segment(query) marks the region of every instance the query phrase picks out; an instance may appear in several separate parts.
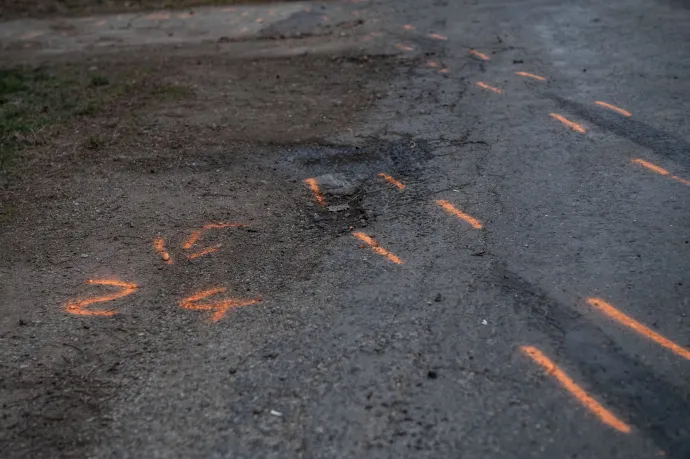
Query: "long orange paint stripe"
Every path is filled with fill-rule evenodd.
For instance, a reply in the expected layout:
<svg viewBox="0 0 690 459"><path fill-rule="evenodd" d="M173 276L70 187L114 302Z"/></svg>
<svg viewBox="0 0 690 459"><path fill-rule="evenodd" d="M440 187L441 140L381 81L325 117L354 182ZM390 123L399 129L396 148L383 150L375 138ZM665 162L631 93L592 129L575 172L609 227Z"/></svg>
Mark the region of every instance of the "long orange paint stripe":
<svg viewBox="0 0 690 459"><path fill-rule="evenodd" d="M521 349L524 353L545 369L548 375L553 377L581 403L600 419L604 423L623 433L631 433L631 428L590 396L561 369L538 349L532 346L522 346Z"/></svg>
<svg viewBox="0 0 690 459"><path fill-rule="evenodd" d="M469 51L469 54L471 54L477 57L482 60L486 60L484 61L490 60L490 57L485 54L472 49L472 50Z"/></svg>
<svg viewBox="0 0 690 459"><path fill-rule="evenodd" d="M454 206L449 201L443 200L436 200L436 203L440 205L446 212L459 218L465 221L470 224L473 228L477 229L481 229L483 227L480 221L473 217L461 211Z"/></svg>
<svg viewBox="0 0 690 459"><path fill-rule="evenodd" d="M396 48L403 51L408 51L410 52L414 50L415 49L410 46L401 44L396 44Z"/></svg>
<svg viewBox="0 0 690 459"><path fill-rule="evenodd" d="M550 116L556 119L565 125L574 130L581 133L585 133L587 131L579 124L571 121L559 114L553 113L551 113Z"/></svg>
<svg viewBox="0 0 690 459"><path fill-rule="evenodd" d="M387 174L383 173L379 173L378 175L401 190L406 188L406 186L391 176Z"/></svg>
<svg viewBox="0 0 690 459"><path fill-rule="evenodd" d="M163 238L159 236L156 236L153 241L154 248L161 256L165 263L172 264L173 260L171 259L169 254L165 248L165 243Z"/></svg>
<svg viewBox="0 0 690 459"><path fill-rule="evenodd" d="M649 162L639 158L634 158L632 161L633 163L638 164L658 174L663 175L669 175L669 172L661 167Z"/></svg>
<svg viewBox="0 0 690 459"><path fill-rule="evenodd" d="M378 245L378 242L369 236L362 232L354 232L353 235L354 236L362 241L370 247L371 247L373 251L383 256L393 263L398 264L402 264L404 263L400 258L386 250Z"/></svg>
<svg viewBox="0 0 690 459"><path fill-rule="evenodd" d="M245 225L233 223L211 223L203 226L203 229L218 229L236 227L242 227Z"/></svg>
<svg viewBox="0 0 690 459"><path fill-rule="evenodd" d="M432 33L428 35L431 36L429 37L436 39L446 41L448 40L448 38L442 35L434 33Z"/></svg>
<svg viewBox="0 0 690 459"><path fill-rule="evenodd" d="M623 109L607 103L605 102L599 101L595 101L595 105L596 104L605 108L615 111L620 114L627 117L631 117L632 115L631 113Z"/></svg>
<svg viewBox="0 0 690 459"><path fill-rule="evenodd" d="M668 339L650 329L644 325L628 316L600 298L596 298L592 297L587 299L588 303L612 319L633 330L645 337L666 348L685 359L690 360L690 351L687 350Z"/></svg>
<svg viewBox="0 0 690 459"><path fill-rule="evenodd" d="M309 186L317 202L321 206L325 206L326 204L323 194L321 192L317 182L315 178L309 178L305 179L305 183Z"/></svg>
<svg viewBox="0 0 690 459"><path fill-rule="evenodd" d="M519 71L521 72L516 72L516 75L522 76L534 79L541 81L546 81L546 78L545 78L541 76L526 72L525 72Z"/></svg>
<svg viewBox="0 0 690 459"><path fill-rule="evenodd" d="M664 176L668 176L673 179L687 186L690 186L690 181L682 178L675 175L671 175L667 170L663 168L645 160L638 158L634 158L632 161L633 163L638 164L656 173Z"/></svg>
<svg viewBox="0 0 690 459"><path fill-rule="evenodd" d="M499 94L502 94L503 92L502 90L495 87L489 85L483 82L477 82L476 85L480 87L485 89L490 90Z"/></svg>

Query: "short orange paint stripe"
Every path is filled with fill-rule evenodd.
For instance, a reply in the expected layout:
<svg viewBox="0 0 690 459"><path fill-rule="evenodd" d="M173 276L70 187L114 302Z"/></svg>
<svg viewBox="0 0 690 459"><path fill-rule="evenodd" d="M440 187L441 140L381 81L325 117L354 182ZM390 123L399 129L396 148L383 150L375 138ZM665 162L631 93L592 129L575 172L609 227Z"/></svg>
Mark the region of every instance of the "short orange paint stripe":
<svg viewBox="0 0 690 459"><path fill-rule="evenodd" d="M475 218L461 211L454 206L449 201L443 200L436 200L436 203L440 205L446 212L459 218L465 221L470 224L474 229L480 229L484 226Z"/></svg>
<svg viewBox="0 0 690 459"><path fill-rule="evenodd" d="M396 44L396 48L403 51L410 51L410 52L414 50L415 49L410 46L401 44Z"/></svg>
<svg viewBox="0 0 690 459"><path fill-rule="evenodd" d="M428 35L432 38L440 40L447 41L448 39L447 37L439 34L433 33L432 33Z"/></svg>
<svg viewBox="0 0 690 459"><path fill-rule="evenodd" d="M584 127L583 127L579 124L571 121L561 115L555 113L551 113L550 116L556 119L565 125L576 131L581 133L585 133L586 131Z"/></svg>
<svg viewBox="0 0 690 459"><path fill-rule="evenodd" d="M595 105L596 104L605 108L615 111L620 114L627 117L631 117L632 115L631 113L623 109L607 103L605 102L599 101L595 101Z"/></svg>
<svg viewBox="0 0 690 459"><path fill-rule="evenodd" d="M605 408L570 378L566 373L547 357L538 349L532 346L521 346L521 350L528 356L545 369L548 375L553 377L581 403L600 419L604 423L623 433L631 433L631 428Z"/></svg>
<svg viewBox="0 0 690 459"><path fill-rule="evenodd" d="M407 24L402 27L406 30L414 31L417 28L409 24Z"/></svg>
<svg viewBox="0 0 690 459"><path fill-rule="evenodd" d="M402 183L395 179L391 176L387 174L383 173L380 173L377 175L383 178L388 182L392 184L401 190L406 188L406 186Z"/></svg>
<svg viewBox="0 0 690 459"><path fill-rule="evenodd" d="M326 204L323 194L321 192L317 182L315 178L309 178L305 179L305 183L309 186L317 202L321 206L325 206Z"/></svg>
<svg viewBox="0 0 690 459"><path fill-rule="evenodd" d="M242 227L245 225L233 223L211 223L203 226L203 229L218 229L236 227Z"/></svg>
<svg viewBox="0 0 690 459"><path fill-rule="evenodd" d="M596 308L610 318L633 330L663 347L667 348L676 354L690 361L690 351L687 350L659 334L655 332L639 322L631 318L610 304L599 298L588 298L587 301L590 305Z"/></svg>
<svg viewBox="0 0 690 459"><path fill-rule="evenodd" d="M546 78L545 78L541 76L526 72L525 72L519 71L521 72L516 72L516 75L522 76L534 79L541 81L546 81Z"/></svg>
<svg viewBox="0 0 690 459"><path fill-rule="evenodd" d="M485 89L490 90L499 94L502 94L503 92L502 90L495 87L489 85L483 82L477 82L476 85L480 87Z"/></svg>
<svg viewBox="0 0 690 459"><path fill-rule="evenodd" d="M189 249L194 245L201 235L202 234L202 230L195 230L190 236L184 244L183 247L185 249Z"/></svg>
<svg viewBox="0 0 690 459"><path fill-rule="evenodd" d="M171 259L169 254L165 248L165 243L163 238L159 236L156 236L153 241L154 248L161 256L165 263L172 264L173 260Z"/></svg>
<svg viewBox="0 0 690 459"><path fill-rule="evenodd" d="M372 248L373 251L385 257L390 261L396 264L403 264L403 262L400 258L386 250L378 245L378 242L371 237L362 232L354 232L353 236L359 239Z"/></svg>
<svg viewBox="0 0 690 459"><path fill-rule="evenodd" d="M639 158L634 158L632 161L633 163L638 164L652 171L661 175L669 175L669 172L661 167L649 162Z"/></svg>
<svg viewBox="0 0 690 459"><path fill-rule="evenodd" d="M472 49L468 53L477 57L482 60L486 60L484 61L490 60L490 57L485 54Z"/></svg>
<svg viewBox="0 0 690 459"><path fill-rule="evenodd" d="M205 310L209 309L212 307L207 304L201 305L197 305L191 304L197 301L219 293L223 293L227 291L227 288L223 287L218 287L220 288L215 288L201 291L185 299L180 302L181 306L186 309Z"/></svg>
<svg viewBox="0 0 690 459"><path fill-rule="evenodd" d="M186 257L190 260L191 260L204 256L208 254L213 253L219 250L219 247L211 247L198 252L186 255Z"/></svg>

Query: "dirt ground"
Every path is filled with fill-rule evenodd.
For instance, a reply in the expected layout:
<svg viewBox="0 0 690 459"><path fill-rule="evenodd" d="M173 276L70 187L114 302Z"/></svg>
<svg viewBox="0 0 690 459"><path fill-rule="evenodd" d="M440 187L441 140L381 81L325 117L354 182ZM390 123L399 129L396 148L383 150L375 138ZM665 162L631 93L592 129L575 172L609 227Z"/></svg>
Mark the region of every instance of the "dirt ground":
<svg viewBox="0 0 690 459"><path fill-rule="evenodd" d="M303 183L305 166L328 160L310 154L310 146L343 133L386 91L386 83L397 62L392 58L365 59L328 55L264 58L238 58L197 54L192 57L119 54L97 61L44 64L41 68L7 68L5 81L22 82L18 90L7 93L6 104L27 105L46 115L45 123L21 137L11 160L4 163L2 196L3 268L2 297L8 299L0 325L0 337L9 344L1 356L3 404L0 440L4 457L50 457L56 450L64 457L78 457L108 423L109 402L134 374L124 368L192 344L211 332L194 325L195 318L179 312L176 302L194 290L222 283L241 297L260 298L308 277L328 235L334 237L355 225L364 226L367 218L358 207L356 190L330 204L349 204L349 211L319 212ZM93 295L94 288L84 282L95 277L116 278L139 285L134 302L112 321L105 322L89 317L65 317L63 310L66 298ZM198 245L219 248L218 253L190 261L182 244L194 229L213 222L241 223L244 227L207 232ZM167 265L151 246L155 237L162 237L174 264ZM36 102L48 85L53 98ZM63 101L74 99L75 110L64 110ZM63 336L59 343L43 340L47 336ZM33 111L21 115L33 119Z"/></svg>
<svg viewBox="0 0 690 459"><path fill-rule="evenodd" d="M254 3L268 3L257 0L0 0L0 20L7 20L24 17L43 17L57 15L63 16L146 11L162 9L174 9L191 8L210 5L234 5ZM276 2L289 0L273 0Z"/></svg>

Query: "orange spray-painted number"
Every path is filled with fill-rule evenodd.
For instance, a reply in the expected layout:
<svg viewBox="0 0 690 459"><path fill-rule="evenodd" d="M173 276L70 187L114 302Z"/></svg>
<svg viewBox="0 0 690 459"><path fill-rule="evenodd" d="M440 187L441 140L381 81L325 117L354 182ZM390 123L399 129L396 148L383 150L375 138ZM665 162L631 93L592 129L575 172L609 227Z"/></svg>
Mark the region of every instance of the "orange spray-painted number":
<svg viewBox="0 0 690 459"><path fill-rule="evenodd" d="M81 300L68 301L65 307L65 311L75 315L98 316L112 316L118 313L113 310L96 310L86 309L93 304L112 301L129 295L135 292L137 288L137 284L124 282L112 279L92 279L87 281L88 284L109 286L116 287L120 287L120 291L107 295L93 297Z"/></svg>
<svg viewBox="0 0 690 459"><path fill-rule="evenodd" d="M193 310L214 311L210 319L214 322L219 321L227 312L230 308L245 306L258 303L263 300L259 298L251 299L239 299L227 298L216 301L200 302L207 298L221 293L225 293L227 289L223 287L219 287L201 291L187 298L183 299L180 303L181 307L185 309Z"/></svg>
<svg viewBox="0 0 690 459"><path fill-rule="evenodd" d="M565 372L538 349L532 346L522 346L521 349L525 354L546 370L546 373L554 378L584 406L597 416L601 421L619 431L625 433L630 433L631 429L628 425L619 419L613 414L593 398L582 388L571 379Z"/></svg>
<svg viewBox="0 0 690 459"><path fill-rule="evenodd" d="M646 338L684 358L690 361L690 352L672 341L655 332L644 325L628 316L605 301L599 298L588 298L586 302L610 318L631 329Z"/></svg>

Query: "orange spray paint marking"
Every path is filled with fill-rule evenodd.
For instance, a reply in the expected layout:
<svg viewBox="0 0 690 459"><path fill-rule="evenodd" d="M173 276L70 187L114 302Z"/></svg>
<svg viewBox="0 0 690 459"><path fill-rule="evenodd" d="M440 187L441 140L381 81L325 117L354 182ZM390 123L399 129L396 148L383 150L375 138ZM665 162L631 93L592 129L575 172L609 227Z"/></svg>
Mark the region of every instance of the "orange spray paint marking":
<svg viewBox="0 0 690 459"><path fill-rule="evenodd" d="M439 66L439 64L437 62L433 61L426 61L426 65L432 68L438 68Z"/></svg>
<svg viewBox="0 0 690 459"><path fill-rule="evenodd" d="M204 256L208 254L213 253L219 250L219 247L211 247L198 252L186 255L186 257L190 260L191 260Z"/></svg>
<svg viewBox="0 0 690 459"><path fill-rule="evenodd" d="M503 92L502 90L495 87L489 85L483 82L477 82L476 84L477 86L485 89L490 90L499 94L502 94Z"/></svg>
<svg viewBox="0 0 690 459"><path fill-rule="evenodd" d="M173 261L165 248L165 243L163 238L159 236L154 238L153 243L154 248L161 256L163 260L166 264L173 264Z"/></svg>
<svg viewBox="0 0 690 459"><path fill-rule="evenodd" d="M406 30L413 31L417 28L409 24L406 24L402 27Z"/></svg>
<svg viewBox="0 0 690 459"><path fill-rule="evenodd" d="M666 170L649 162L642 159L636 158L635 157L632 161L633 163L638 164L646 168L651 170L656 173L662 175L669 175L669 172Z"/></svg>
<svg viewBox="0 0 690 459"><path fill-rule="evenodd" d="M485 54L472 49L468 53L482 60L486 61L490 60L490 57Z"/></svg>
<svg viewBox="0 0 690 459"><path fill-rule="evenodd" d="M122 290L113 294L89 298L84 300L74 301L68 301L65 307L66 312L77 315L102 316L112 316L118 313L112 310L90 310L86 309L89 305L97 303L112 301L134 293L137 289L137 285L133 283L128 283L117 280L109 279L92 279L87 281L88 284L120 287Z"/></svg>
<svg viewBox="0 0 690 459"><path fill-rule="evenodd" d="M690 361L690 351L687 350L659 334L650 329L644 325L628 316L600 298L588 298L587 302L610 318L635 331L641 335L670 350L676 354Z"/></svg>
<svg viewBox="0 0 690 459"><path fill-rule="evenodd" d="M378 254L383 256L393 263L401 265L404 263L400 258L383 248L378 245L378 242L371 237L362 232L354 232L353 236L359 239L367 245L372 248L372 250Z"/></svg>
<svg viewBox="0 0 690 459"><path fill-rule="evenodd" d="M447 213L455 216L465 221L470 224L473 228L478 229L482 229L482 224L475 218L461 211L454 206L449 202L445 200L436 200L437 204L439 204Z"/></svg>
<svg viewBox="0 0 690 459"><path fill-rule="evenodd" d="M392 176L389 175L384 173L380 173L377 175L383 178L388 182L392 184L401 190L405 189L405 185L392 177Z"/></svg>
<svg viewBox="0 0 690 459"><path fill-rule="evenodd" d="M179 13L178 15L177 13L177 18L185 20L190 18L193 17L193 14L189 13Z"/></svg>
<svg viewBox="0 0 690 459"><path fill-rule="evenodd" d="M559 367L538 349L532 346L521 346L521 350L538 364L545 369L548 375L553 377L581 403L600 419L604 423L623 433L631 433L631 428L605 408L577 384Z"/></svg>
<svg viewBox="0 0 690 459"><path fill-rule="evenodd" d="M326 204L323 194L321 192L317 182L315 178L309 178L304 181L309 187L314 195L317 202L320 206L325 206Z"/></svg>
<svg viewBox="0 0 690 459"><path fill-rule="evenodd" d="M432 34L429 34L429 37L439 40L447 41L448 39L448 38L442 35L434 33L430 33Z"/></svg>
<svg viewBox="0 0 690 459"><path fill-rule="evenodd" d="M204 231L212 229L218 229L236 227L242 227L245 225L233 223L211 223L205 225L200 229L193 232L183 245L183 248L188 250L195 244L200 237Z"/></svg>
<svg viewBox="0 0 690 459"><path fill-rule="evenodd" d="M211 302L197 303L201 300L220 293L224 293L228 290L223 287L205 290L197 293L181 301L180 304L182 308L192 310L209 310L214 311L211 317L211 321L216 322L222 318L230 308L250 305L260 302L261 298L257 298L249 300L227 299Z"/></svg>
<svg viewBox="0 0 690 459"><path fill-rule="evenodd" d="M607 103L605 102L599 101L595 101L595 104L614 111L622 115L627 117L631 117L632 115L631 113L623 109Z"/></svg>
<svg viewBox="0 0 690 459"><path fill-rule="evenodd" d="M401 44L396 44L396 48L403 51L410 51L410 52L414 50L415 49L410 46Z"/></svg>
<svg viewBox="0 0 690 459"><path fill-rule="evenodd" d="M167 20L171 17L170 13L164 12L160 12L162 13L154 13L146 16L145 19L152 20Z"/></svg>
<svg viewBox="0 0 690 459"><path fill-rule="evenodd" d="M579 124L571 121L561 115L555 113L551 113L550 116L556 119L573 130L581 133L585 133L587 131Z"/></svg>
<svg viewBox="0 0 690 459"><path fill-rule="evenodd" d="M519 71L521 72L516 72L516 75L522 76L534 79L541 81L546 81L546 78L533 74L525 72Z"/></svg>
<svg viewBox="0 0 690 459"><path fill-rule="evenodd" d="M690 186L690 181L674 175L670 177L671 178L687 186Z"/></svg>

